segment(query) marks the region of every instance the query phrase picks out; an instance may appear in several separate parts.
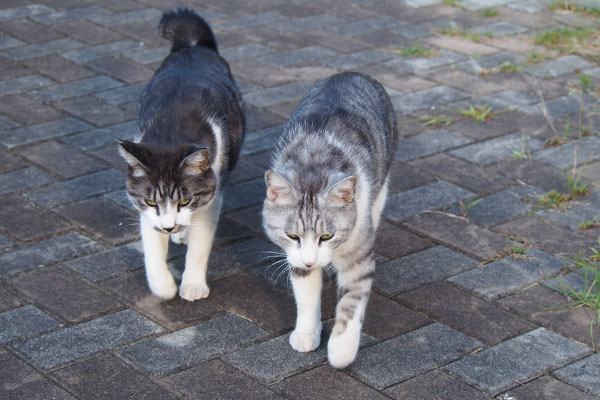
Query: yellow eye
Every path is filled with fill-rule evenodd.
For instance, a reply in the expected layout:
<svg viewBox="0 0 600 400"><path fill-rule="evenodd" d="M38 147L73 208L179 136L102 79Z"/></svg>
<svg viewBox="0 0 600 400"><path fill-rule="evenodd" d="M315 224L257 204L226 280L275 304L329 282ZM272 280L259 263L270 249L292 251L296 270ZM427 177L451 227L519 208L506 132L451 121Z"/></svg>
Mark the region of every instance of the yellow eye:
<svg viewBox="0 0 600 400"><path fill-rule="evenodd" d="M329 240L334 236L331 234L323 234L325 235L321 235L320 238L321 241L325 241Z"/></svg>
<svg viewBox="0 0 600 400"><path fill-rule="evenodd" d="M147 200L149 199L145 200L146 204L149 206L155 207L158 204L155 201L151 200Z"/></svg>
<svg viewBox="0 0 600 400"><path fill-rule="evenodd" d="M299 240L299 236L295 234L288 234L287 236L292 239L295 240Z"/></svg>
<svg viewBox="0 0 600 400"><path fill-rule="evenodd" d="M185 206L189 204L190 202L190 200L188 199L183 199L185 200L180 200L179 203L180 206Z"/></svg>

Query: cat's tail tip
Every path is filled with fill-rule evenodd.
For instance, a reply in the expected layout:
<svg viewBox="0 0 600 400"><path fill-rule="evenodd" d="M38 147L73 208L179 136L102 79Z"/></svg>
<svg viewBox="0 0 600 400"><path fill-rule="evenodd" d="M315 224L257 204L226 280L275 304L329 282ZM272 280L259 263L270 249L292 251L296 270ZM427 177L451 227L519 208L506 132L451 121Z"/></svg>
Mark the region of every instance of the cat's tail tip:
<svg viewBox="0 0 600 400"><path fill-rule="evenodd" d="M158 27L161 36L171 41L172 45L171 52L174 52L183 48L195 46L206 46L218 52L216 41L212 30L206 21L190 8L175 8L164 12Z"/></svg>

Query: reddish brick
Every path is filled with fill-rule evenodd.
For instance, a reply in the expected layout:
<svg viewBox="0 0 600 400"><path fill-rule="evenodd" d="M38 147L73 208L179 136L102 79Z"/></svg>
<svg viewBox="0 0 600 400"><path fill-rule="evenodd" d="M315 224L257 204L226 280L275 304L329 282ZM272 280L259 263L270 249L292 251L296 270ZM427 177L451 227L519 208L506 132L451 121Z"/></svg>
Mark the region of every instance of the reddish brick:
<svg viewBox="0 0 600 400"><path fill-rule="evenodd" d="M95 73L84 67L70 61L58 55L50 55L26 60L25 59L24 64L33 69L52 78L53 79L62 83L77 80L94 76Z"/></svg>
<svg viewBox="0 0 600 400"><path fill-rule="evenodd" d="M122 36L112 31L85 20L78 20L76 21L70 22L58 25L54 27L57 30L62 32L79 41L90 45L94 45L121 40Z"/></svg>

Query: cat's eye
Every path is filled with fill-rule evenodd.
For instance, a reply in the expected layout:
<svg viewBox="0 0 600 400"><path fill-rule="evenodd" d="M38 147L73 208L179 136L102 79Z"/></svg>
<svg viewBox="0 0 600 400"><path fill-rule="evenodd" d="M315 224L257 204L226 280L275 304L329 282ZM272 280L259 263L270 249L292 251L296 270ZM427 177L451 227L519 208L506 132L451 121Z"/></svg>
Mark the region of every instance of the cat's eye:
<svg viewBox="0 0 600 400"><path fill-rule="evenodd" d="M287 234L287 235L290 239L298 241L300 239L298 235L294 234Z"/></svg>
<svg viewBox="0 0 600 400"><path fill-rule="evenodd" d="M320 241L325 241L329 240L334 236L331 234L325 234L320 236Z"/></svg>
<svg viewBox="0 0 600 400"><path fill-rule="evenodd" d="M185 199L181 200L177 203L181 206L188 206L186 205L190 204L190 199Z"/></svg>
<svg viewBox="0 0 600 400"><path fill-rule="evenodd" d="M146 199L145 201L148 206L154 207L158 204L156 202L152 200Z"/></svg>

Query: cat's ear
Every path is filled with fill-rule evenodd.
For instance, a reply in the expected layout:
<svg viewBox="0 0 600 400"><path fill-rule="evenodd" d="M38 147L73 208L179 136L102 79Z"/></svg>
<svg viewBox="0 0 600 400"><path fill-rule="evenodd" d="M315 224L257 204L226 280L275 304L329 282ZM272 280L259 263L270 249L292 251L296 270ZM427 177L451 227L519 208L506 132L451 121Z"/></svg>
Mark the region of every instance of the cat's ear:
<svg viewBox="0 0 600 400"><path fill-rule="evenodd" d="M210 150L205 148L203 149L197 150L192 153L184 158L184 160L180 163L180 167L186 175L199 175L205 172L209 169L210 165Z"/></svg>
<svg viewBox="0 0 600 400"><path fill-rule="evenodd" d="M278 173L274 171L267 171L265 174L265 178L267 189L267 199L274 202L281 204L292 203L295 197L295 192L292 186L287 179Z"/></svg>
<svg viewBox="0 0 600 400"><path fill-rule="evenodd" d="M353 202L354 198L357 180L357 176L347 176L340 180L329 188L326 193L326 200L328 204L339 205L344 205Z"/></svg>
<svg viewBox="0 0 600 400"><path fill-rule="evenodd" d="M119 140L119 145L118 149L120 154L132 169L133 171L133 175L137 177L145 175L145 167L141 160L143 154L143 150L140 145L130 141L124 141Z"/></svg>

